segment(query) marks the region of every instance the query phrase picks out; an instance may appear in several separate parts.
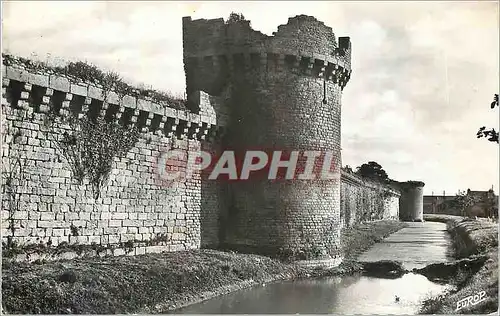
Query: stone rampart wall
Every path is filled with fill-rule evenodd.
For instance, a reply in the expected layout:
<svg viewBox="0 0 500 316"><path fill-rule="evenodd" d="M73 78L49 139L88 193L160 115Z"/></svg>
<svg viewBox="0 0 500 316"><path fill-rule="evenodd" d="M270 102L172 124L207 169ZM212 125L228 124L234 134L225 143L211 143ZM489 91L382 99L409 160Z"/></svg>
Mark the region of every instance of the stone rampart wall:
<svg viewBox="0 0 500 316"><path fill-rule="evenodd" d="M367 221L385 219L390 219L399 220L399 205L400 193L390 187L364 179L354 174L343 171L341 181L341 222L344 227L350 227L356 223Z"/></svg>
<svg viewBox="0 0 500 316"><path fill-rule="evenodd" d="M106 91L97 85L82 82L68 76L27 69L21 65L14 64L2 67L2 164L3 168L2 191L2 240L5 244L11 236L19 247L67 247L88 245L89 249L116 248L117 253L141 254L146 252L171 251L198 248L203 245L218 244L218 204L217 191L211 182L202 184L199 175L176 182L164 181L158 165L160 155L168 150L194 151L211 149L224 124L224 116L217 114L212 103L217 102L201 93L199 114L129 95L119 96L115 91ZM93 197L91 184L86 177L81 184L76 181L69 162L58 152L56 144L67 133L73 132L60 120L51 123L46 120L50 113L61 119L72 114L81 117L94 114L108 120L115 120L127 126L136 125L141 131L137 144L123 157L114 157L112 171L98 198ZM185 171L187 156L176 161L167 161L167 169ZM7 183L10 174L11 182Z"/></svg>

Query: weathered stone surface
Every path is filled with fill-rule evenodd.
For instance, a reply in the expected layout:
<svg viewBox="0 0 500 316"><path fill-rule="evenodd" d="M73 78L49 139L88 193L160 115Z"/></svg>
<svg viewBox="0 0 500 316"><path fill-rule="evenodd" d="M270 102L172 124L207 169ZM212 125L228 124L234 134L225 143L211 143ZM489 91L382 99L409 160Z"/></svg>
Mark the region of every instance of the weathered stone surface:
<svg viewBox="0 0 500 316"><path fill-rule="evenodd" d="M366 221L382 219L390 219L399 220L399 205L400 193L384 186L378 183L363 179L352 173L342 171L341 192L341 211L340 216L343 227L350 227L361 221Z"/></svg>
<svg viewBox="0 0 500 316"><path fill-rule="evenodd" d="M187 122L189 113L181 110L178 110L177 113L177 118L181 119L182 120L186 120Z"/></svg>
<svg viewBox="0 0 500 316"><path fill-rule="evenodd" d="M107 94L107 102L113 104L119 104L119 97L117 93L113 91L109 91Z"/></svg>
<svg viewBox="0 0 500 316"><path fill-rule="evenodd" d="M401 214L400 219L407 221L423 221L423 191L424 183L422 182L409 181L401 184L402 192L402 197L400 200L400 210Z"/></svg>
<svg viewBox="0 0 500 316"><path fill-rule="evenodd" d="M214 110L219 107L222 100L231 111L228 121L223 146L244 150L248 148L266 150L277 147L286 151L301 150L316 150L332 152L334 168L340 175L340 129L341 87L332 81L325 82L317 77L312 60L308 69L278 61L276 57L284 50L292 49L297 58L313 58L315 54L330 55L338 48L333 31L312 17L298 16L290 19L290 24L281 26L272 38L251 29L247 20L236 25L226 24L218 20L184 20L184 45L187 92L190 104L198 106L201 115L219 123L221 119ZM292 253L303 252L309 259L331 259L340 257L340 181L295 181L271 183L257 180L251 183L237 182L228 188L232 197L224 228L227 247L269 248L277 252L283 249ZM247 58L237 55L245 46L259 53ZM216 63L215 55L227 55L228 62ZM212 99L209 95L222 97ZM309 258L314 253L317 258ZM253 63L249 68L247 62Z"/></svg>
<svg viewBox="0 0 500 316"><path fill-rule="evenodd" d="M104 100L104 97L103 90L99 88L92 85L89 85L88 90L88 97L100 100Z"/></svg>
<svg viewBox="0 0 500 316"><path fill-rule="evenodd" d="M57 75L51 75L49 81L49 87L55 90L57 90L63 92L69 92L70 88L70 83L68 79Z"/></svg>
<svg viewBox="0 0 500 316"><path fill-rule="evenodd" d="M28 82L29 78L29 72L23 69L7 66L6 72L6 76L10 79L23 82Z"/></svg>
<svg viewBox="0 0 500 316"><path fill-rule="evenodd" d="M195 123L199 123L200 121L200 116L196 114L192 113L189 113L189 119L188 117L189 122Z"/></svg>
<svg viewBox="0 0 500 316"><path fill-rule="evenodd" d="M29 74L29 78L28 80L30 84L36 85L44 87L48 87L49 85L49 77L48 75L34 74Z"/></svg>
<svg viewBox="0 0 500 316"><path fill-rule="evenodd" d="M137 106L137 99L134 97L127 95L125 95L122 100L122 103L124 107L135 109Z"/></svg>
<svg viewBox="0 0 500 316"><path fill-rule="evenodd" d="M164 109L164 105L159 104L154 102L151 102L150 107L150 111L155 114L162 115L164 115L165 111Z"/></svg>
<svg viewBox="0 0 500 316"><path fill-rule="evenodd" d="M86 97L88 96L87 89L88 91L88 85L75 84L71 84L70 88L70 92L73 94L74 94Z"/></svg>
<svg viewBox="0 0 500 316"><path fill-rule="evenodd" d="M140 99L137 99L137 109L141 110L142 111L149 112L151 111L151 107L152 105L151 101L146 100L142 99L138 98Z"/></svg>
<svg viewBox="0 0 500 316"><path fill-rule="evenodd" d="M170 108L166 108L165 111L165 115L169 117L172 117L176 118L178 117L177 112L178 114L178 110Z"/></svg>

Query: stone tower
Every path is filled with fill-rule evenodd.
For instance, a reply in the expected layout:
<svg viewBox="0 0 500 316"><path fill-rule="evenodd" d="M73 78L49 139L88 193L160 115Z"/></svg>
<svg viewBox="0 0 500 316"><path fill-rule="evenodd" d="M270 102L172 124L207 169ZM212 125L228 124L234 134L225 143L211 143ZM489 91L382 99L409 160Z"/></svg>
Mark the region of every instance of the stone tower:
<svg viewBox="0 0 500 316"><path fill-rule="evenodd" d="M401 191L400 206L400 219L403 221L423 221L423 187L426 185L422 182L418 181L408 181L400 184Z"/></svg>
<svg viewBox="0 0 500 316"><path fill-rule="evenodd" d="M341 94L351 75L351 45L349 37L341 37L337 40L331 28L310 16L300 15L289 19L287 25L281 25L271 37L252 29L248 20L225 21L221 18L210 20L192 20L189 16L183 19L184 60L188 99L193 111L200 111L195 100L201 91L223 99L229 119L221 147L239 152L250 150L312 150L333 152L333 169L339 176L334 180L270 180L266 177L222 184L224 207L221 215L221 243L230 248L271 255L279 254L300 260L319 259L338 262L342 258L340 243Z"/></svg>

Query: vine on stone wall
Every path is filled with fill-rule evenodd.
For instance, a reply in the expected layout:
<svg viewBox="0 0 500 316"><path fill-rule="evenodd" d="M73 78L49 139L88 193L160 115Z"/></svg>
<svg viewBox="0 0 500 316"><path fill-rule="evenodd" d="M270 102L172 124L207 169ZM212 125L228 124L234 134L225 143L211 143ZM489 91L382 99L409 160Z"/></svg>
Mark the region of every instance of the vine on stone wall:
<svg viewBox="0 0 500 316"><path fill-rule="evenodd" d="M24 169L26 165L26 160L18 156L17 157L11 158L8 164L5 164L2 174L4 179L3 184L3 191L7 196L7 200L3 200L7 203L6 207L8 212L8 216L7 220L8 224L7 230L8 229L10 233L7 237L7 242L2 245L4 249L8 252L18 247L14 242L13 237L15 235L16 227L16 222L15 217L17 212L20 211L20 200L22 192L26 185Z"/></svg>
<svg viewBox="0 0 500 316"><path fill-rule="evenodd" d="M322 234L324 242L326 253L332 258L342 255L342 251L339 247L339 241L340 235L336 234L338 223L331 219L322 221Z"/></svg>
<svg viewBox="0 0 500 316"><path fill-rule="evenodd" d="M125 83L117 73L113 72L109 72L103 77L102 82L103 88L102 92L104 100L107 101L109 92L113 90L117 93L120 100L121 101L125 95L133 93L133 89Z"/></svg>
<svg viewBox="0 0 500 316"><path fill-rule="evenodd" d="M371 220L379 220L383 219L384 215L385 207L385 202L387 197L386 193L388 193L386 191L382 189L383 190L378 190L375 201L375 209L372 215L371 216Z"/></svg>
<svg viewBox="0 0 500 316"><path fill-rule="evenodd" d="M139 138L139 132L137 127L129 128L124 127L114 121L108 122L100 117L93 121L89 117L78 118L71 115L64 121L69 127L70 132L65 132L62 138L54 142L56 147L66 160L70 166L73 174L79 184L82 184L85 177L87 176L92 186L93 193L95 199L99 198L102 187L107 180L112 169L112 165L114 158L119 158L124 156L132 148Z"/></svg>
<svg viewBox="0 0 500 316"><path fill-rule="evenodd" d="M101 189L107 180L111 171L114 158L121 158L132 148L139 138L139 129L135 126L131 128L124 127L115 121L106 121L102 116L92 119L87 116L79 117L72 115L65 117L59 117L54 112L45 117L46 126L60 126L68 128L61 137L57 136L61 134L57 131L50 133L56 135L52 140L59 153L66 159L77 182L81 185L85 177L89 178L95 200L99 198ZM103 103L107 103L110 92L115 91L120 99L131 93L132 88L122 81L119 75L113 72L104 73L96 67L82 62L75 62L66 66L67 71L76 76L90 82L97 80L102 84Z"/></svg>

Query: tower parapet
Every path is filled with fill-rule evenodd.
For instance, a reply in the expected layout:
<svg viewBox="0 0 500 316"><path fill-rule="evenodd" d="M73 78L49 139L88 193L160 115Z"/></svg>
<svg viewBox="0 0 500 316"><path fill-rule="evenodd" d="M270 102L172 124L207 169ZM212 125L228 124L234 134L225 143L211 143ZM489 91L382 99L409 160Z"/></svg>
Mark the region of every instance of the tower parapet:
<svg viewBox="0 0 500 316"><path fill-rule="evenodd" d="M278 31L269 36L254 30L250 26L250 21L244 20L226 23L223 19L199 20L193 20L189 17L183 17L184 57L188 100L195 91L202 90L213 95L219 95L235 73L250 72L255 70L264 71L291 71L297 74L319 78L338 84L343 89L351 77L351 43L349 37L340 37L338 43L331 28L311 16L300 15L289 19L288 24L279 26Z"/></svg>

